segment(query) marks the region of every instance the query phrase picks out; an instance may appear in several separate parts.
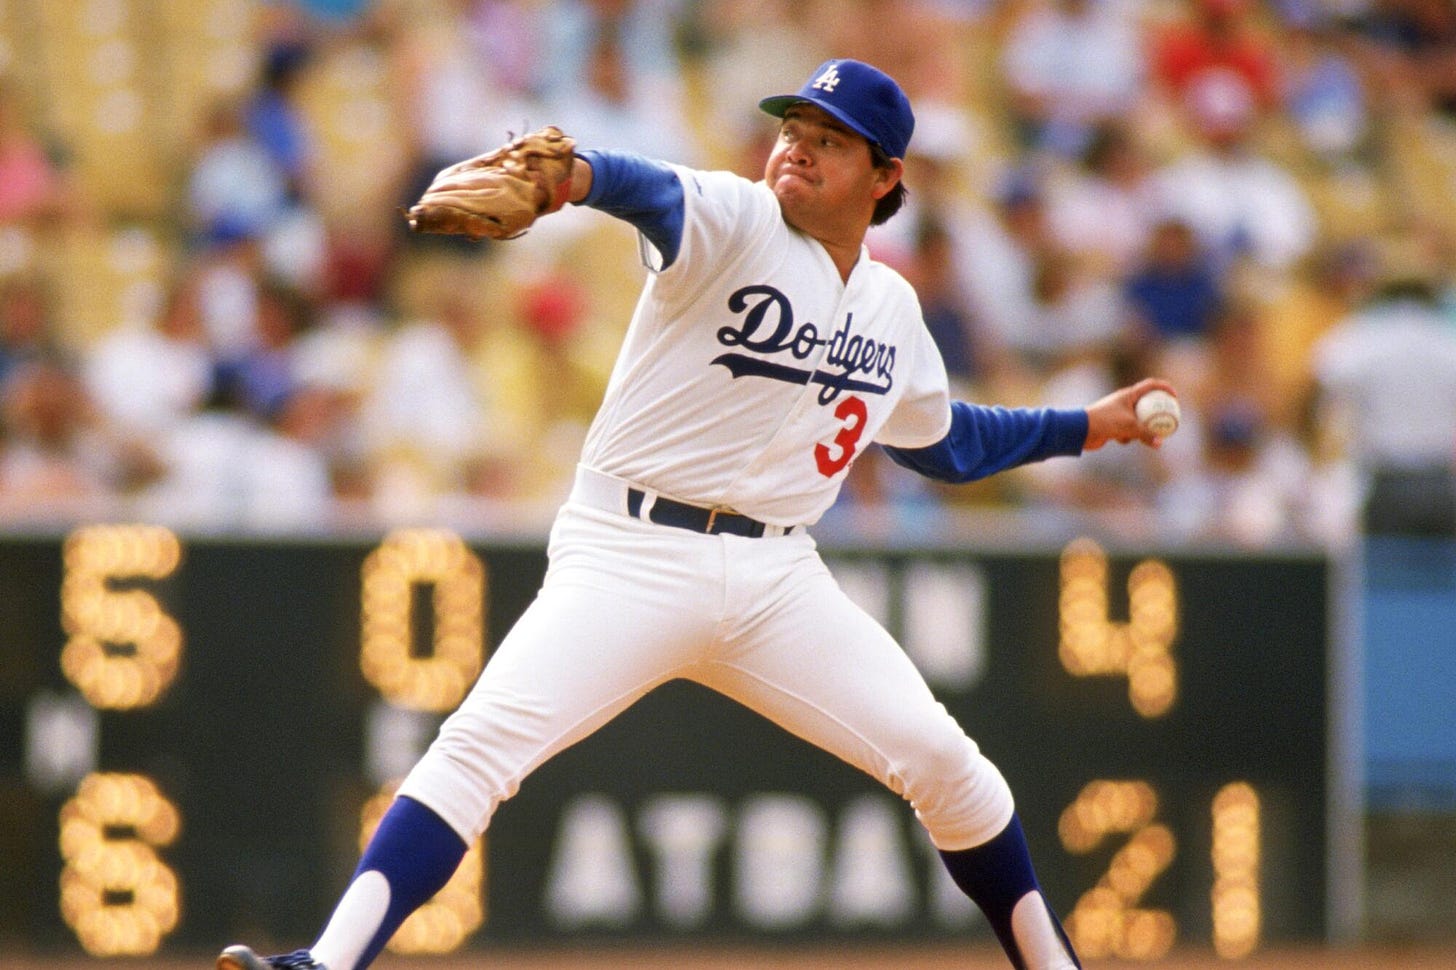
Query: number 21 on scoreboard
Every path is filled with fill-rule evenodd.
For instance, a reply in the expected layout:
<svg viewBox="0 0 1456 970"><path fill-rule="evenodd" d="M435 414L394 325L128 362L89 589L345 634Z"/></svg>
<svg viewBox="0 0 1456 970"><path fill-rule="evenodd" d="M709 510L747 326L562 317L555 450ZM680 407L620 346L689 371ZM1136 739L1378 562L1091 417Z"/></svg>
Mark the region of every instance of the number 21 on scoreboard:
<svg viewBox="0 0 1456 970"><path fill-rule="evenodd" d="M1089 854L1117 836L1125 839L1096 885L1082 894L1067 917L1067 930L1079 952L1086 958L1159 959L1173 947L1178 929L1171 913L1137 907L1143 896L1176 855L1177 843L1172 830L1157 820L1159 804L1155 788L1144 780L1098 780L1088 782L1061 815L1058 828L1063 847L1073 854ZM1171 569L1162 562L1147 559L1133 567L1128 578L1128 620L1120 622L1109 619L1108 558L1092 540L1078 538L1064 549L1059 567L1060 661L1072 676L1126 676L1130 703L1142 718L1165 715L1177 698L1178 666L1171 650L1178 631L1177 585ZM1237 958L1255 950L1260 934L1260 805L1256 790L1242 781L1224 785L1212 799L1212 855L1214 882L1211 892L1213 945L1222 957Z"/></svg>

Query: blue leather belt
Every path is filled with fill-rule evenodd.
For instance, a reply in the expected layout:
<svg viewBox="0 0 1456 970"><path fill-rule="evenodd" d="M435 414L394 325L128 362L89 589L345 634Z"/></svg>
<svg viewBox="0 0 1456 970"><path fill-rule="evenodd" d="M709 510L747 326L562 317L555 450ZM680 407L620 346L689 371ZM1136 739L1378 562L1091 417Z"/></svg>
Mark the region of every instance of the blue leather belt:
<svg viewBox="0 0 1456 970"><path fill-rule="evenodd" d="M739 513L718 509L695 506L659 496L649 509L646 520L658 524L705 534L729 534L753 538L763 537L767 527L765 523ZM641 519L645 493L636 487L627 490L627 504L629 515Z"/></svg>

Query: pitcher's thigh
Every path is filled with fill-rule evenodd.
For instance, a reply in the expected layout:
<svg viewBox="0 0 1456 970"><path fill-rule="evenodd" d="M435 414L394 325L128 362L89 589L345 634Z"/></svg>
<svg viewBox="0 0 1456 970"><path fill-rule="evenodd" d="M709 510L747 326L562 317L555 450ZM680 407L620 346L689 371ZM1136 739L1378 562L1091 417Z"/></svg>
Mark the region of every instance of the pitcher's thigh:
<svg viewBox="0 0 1456 970"><path fill-rule="evenodd" d="M674 676L686 649L699 635L682 611L648 603L600 585L567 582L548 585L525 612L486 665L474 688L441 728L440 734L400 790L430 806L467 839L483 831L499 802L515 794L526 775L550 757L595 731L655 686Z"/></svg>
<svg viewBox="0 0 1456 970"><path fill-rule="evenodd" d="M1013 802L1004 778L934 695L903 649L875 620L853 603L826 573L800 584L696 679L754 709L787 730L870 774L910 802L937 846L948 849L965 848L995 836L1010 818Z"/></svg>

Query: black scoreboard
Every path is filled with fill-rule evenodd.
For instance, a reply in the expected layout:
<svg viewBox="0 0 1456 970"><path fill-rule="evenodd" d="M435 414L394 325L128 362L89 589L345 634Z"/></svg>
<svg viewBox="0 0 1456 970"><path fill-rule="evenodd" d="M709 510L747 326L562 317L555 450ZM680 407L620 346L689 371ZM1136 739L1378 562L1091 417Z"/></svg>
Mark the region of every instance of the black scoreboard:
<svg viewBox="0 0 1456 970"><path fill-rule="evenodd" d="M209 948L236 938L303 946L321 926L391 792L539 586L546 564L540 543L468 542L448 530L407 530L360 538L277 540L186 537L152 525L102 525L59 536L0 540L0 944L111 956ZM1154 960L1175 945L1207 946L1234 958L1271 943L1335 935L1352 808L1343 764L1337 569L1313 551L1241 556L1184 549L1112 550L1081 539L1043 550L825 548L826 558L847 589L898 637L947 706L1009 778L1048 894L1085 955ZM620 939L776 940L975 937L990 932L946 877L906 806L871 780L711 692L685 682L664 687L529 777L446 888L390 944L399 952L442 952L484 944Z"/></svg>

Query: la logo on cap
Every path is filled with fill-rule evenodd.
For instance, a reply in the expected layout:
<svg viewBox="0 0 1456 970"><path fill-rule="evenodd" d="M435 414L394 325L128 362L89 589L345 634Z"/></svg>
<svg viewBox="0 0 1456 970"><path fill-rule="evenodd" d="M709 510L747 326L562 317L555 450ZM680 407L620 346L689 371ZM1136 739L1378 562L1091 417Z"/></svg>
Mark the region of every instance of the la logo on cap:
<svg viewBox="0 0 1456 970"><path fill-rule="evenodd" d="M903 158L914 127L914 117L907 97L894 80L873 66L851 59L832 59L818 65L797 93L766 97L758 103L763 111L782 119L791 107L803 103L817 105L847 127L883 149L890 158Z"/></svg>
<svg viewBox="0 0 1456 970"><path fill-rule="evenodd" d="M831 67L812 82L812 88L824 91L831 94L840 81L837 67Z"/></svg>

